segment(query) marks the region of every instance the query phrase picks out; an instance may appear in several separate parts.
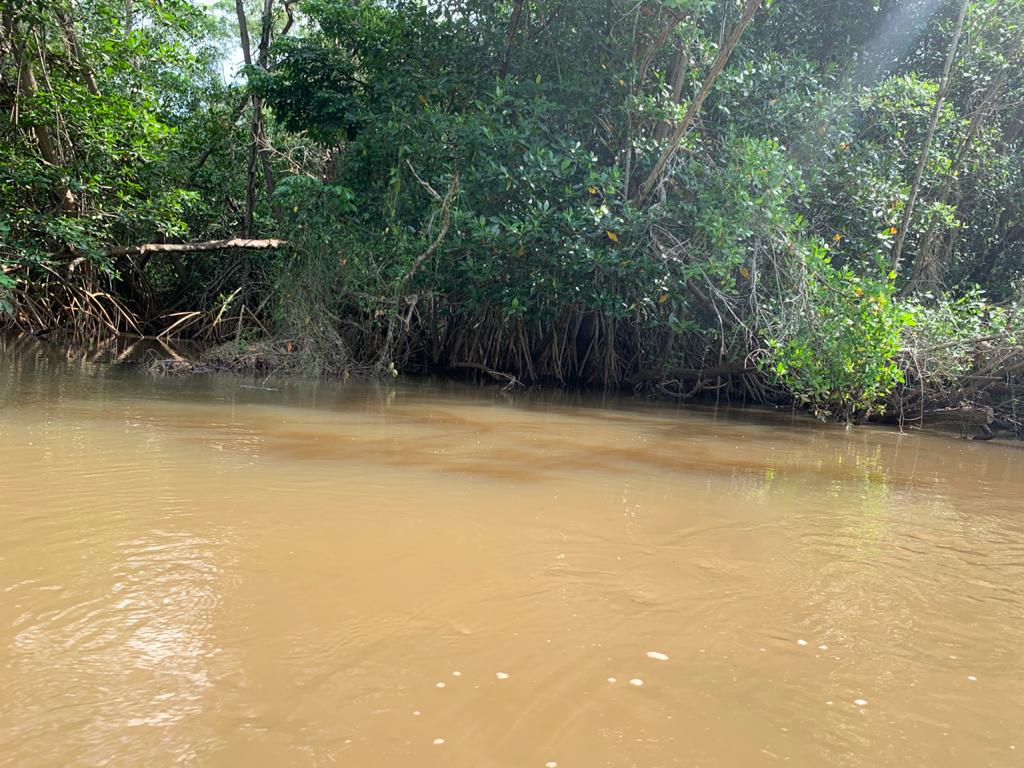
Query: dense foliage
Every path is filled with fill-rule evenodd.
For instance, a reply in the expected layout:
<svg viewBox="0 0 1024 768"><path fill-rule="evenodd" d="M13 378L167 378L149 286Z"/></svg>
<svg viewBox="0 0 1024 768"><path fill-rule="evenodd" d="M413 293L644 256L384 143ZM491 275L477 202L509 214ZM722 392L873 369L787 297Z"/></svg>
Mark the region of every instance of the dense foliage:
<svg viewBox="0 0 1024 768"><path fill-rule="evenodd" d="M743 1L485 0L266 0L238 8L108 0L14 3L4 0L0 80L0 308L21 328L137 329L242 341L275 337L316 356L398 370L471 368L520 379L617 385L642 382L682 396L711 387L763 401L792 397L825 417L848 418L876 411L908 382L907 352L945 311L951 323L1006 316L1024 269L1024 6L1020 0L841 0ZM135 252L122 246L238 237L288 240L288 247L175 253ZM236 79L219 77L218 64L241 50L245 63ZM972 336L947 347L970 348Z"/></svg>

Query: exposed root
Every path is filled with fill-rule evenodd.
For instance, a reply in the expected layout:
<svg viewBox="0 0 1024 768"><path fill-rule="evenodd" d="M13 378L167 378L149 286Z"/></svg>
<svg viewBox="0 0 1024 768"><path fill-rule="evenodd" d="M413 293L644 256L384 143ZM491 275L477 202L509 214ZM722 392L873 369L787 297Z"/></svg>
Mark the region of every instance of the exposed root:
<svg viewBox="0 0 1024 768"><path fill-rule="evenodd" d="M505 382L504 390L509 391L518 388L525 388L525 386L517 377L512 374L496 371L483 365L475 363L462 362L460 363L453 363L450 367L458 369L466 369L478 371L486 374L496 380Z"/></svg>
<svg viewBox="0 0 1024 768"><path fill-rule="evenodd" d="M925 324L908 331L900 362L905 374L905 383L889 397L889 413L903 426L922 428L951 428L959 425L964 437L975 434L987 439L992 433L1024 437L1024 425L1021 410L1024 405L1024 351L1019 342L1019 329L1023 321L1015 312L1009 312L1005 320L1005 330L980 337L960 338L937 338L934 329Z"/></svg>
<svg viewBox="0 0 1024 768"><path fill-rule="evenodd" d="M342 378L365 375L369 368L353 361L342 339L332 332L324 332L317 336L298 339L267 339L256 341L240 340L219 345L208 350L195 361L170 358L155 359L146 366L150 373L161 375L180 375L221 372L268 377L276 375L311 377Z"/></svg>

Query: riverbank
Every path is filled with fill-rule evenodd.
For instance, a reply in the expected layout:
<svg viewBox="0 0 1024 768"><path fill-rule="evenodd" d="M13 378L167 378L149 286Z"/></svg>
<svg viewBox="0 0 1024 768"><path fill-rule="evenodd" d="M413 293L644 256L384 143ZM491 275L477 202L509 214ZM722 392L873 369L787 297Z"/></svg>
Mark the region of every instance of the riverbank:
<svg viewBox="0 0 1024 768"><path fill-rule="evenodd" d="M516 375L479 365L461 365L429 371L401 371L389 365L379 369L338 356L338 366L327 375L310 358L315 348L292 338L210 346L127 336L110 337L91 345L72 344L24 335L0 337L5 352L18 355L44 350L96 364L105 363L139 366L155 377L234 376L247 383L242 386L264 386L269 380L276 387L305 380L338 381L363 380L387 382L428 377L476 383L509 392L547 391L576 392L601 392L600 388L550 382L523 383ZM944 400L934 394L923 399L916 377L891 395L884 410L855 422L861 425L876 424L911 431L934 432L978 440L1019 440L1024 433L1010 403L999 398L1012 393L1017 382L1011 372L996 382L994 373L971 391L973 399L966 399L967 390L944 390ZM815 414L784 393L771 389L771 382L761 371L719 368L706 370L674 370L661 377L641 377L626 386L603 390L642 399L746 409L747 413L788 411L814 418ZM775 392L774 400L750 398L749 392ZM966 383L976 382L978 376L972 375Z"/></svg>
<svg viewBox="0 0 1024 768"><path fill-rule="evenodd" d="M507 369L492 366L488 359L463 361L407 359L401 369L385 355L362 361L348 353L340 336L327 343L298 339L266 339L217 345L190 361L153 361L152 373L199 373L214 370L257 376L277 374L392 378L401 374L445 376L497 384L507 389L536 387L584 388L626 392L649 398L792 408L812 414L822 421L872 422L951 432L982 441L997 437L1024 438L1024 349L1019 342L1017 316L997 324L991 317L983 328L969 327L965 332L944 317L940 328L922 311L919 322L908 326L903 335L903 345L891 361L896 371L891 390L879 393L875 403L855 410L829 410L828 401L841 401L855 394L829 393L818 402L789 387L776 371L746 361L706 367L653 369L638 371L610 385L598 386L591 380L540 377L529 364Z"/></svg>

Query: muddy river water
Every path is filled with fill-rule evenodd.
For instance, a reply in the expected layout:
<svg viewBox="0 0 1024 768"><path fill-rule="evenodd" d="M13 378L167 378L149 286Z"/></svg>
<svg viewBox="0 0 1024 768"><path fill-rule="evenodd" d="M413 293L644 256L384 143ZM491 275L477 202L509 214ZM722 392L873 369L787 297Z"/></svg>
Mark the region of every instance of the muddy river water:
<svg viewBox="0 0 1024 768"><path fill-rule="evenodd" d="M256 382L227 377L158 378L31 344L0 355L0 766L352 766L360 768L565 768L691 766L1024 766L1024 450L875 428L842 429L784 415L686 408L596 396L510 395L495 389L401 380L393 386Z"/></svg>

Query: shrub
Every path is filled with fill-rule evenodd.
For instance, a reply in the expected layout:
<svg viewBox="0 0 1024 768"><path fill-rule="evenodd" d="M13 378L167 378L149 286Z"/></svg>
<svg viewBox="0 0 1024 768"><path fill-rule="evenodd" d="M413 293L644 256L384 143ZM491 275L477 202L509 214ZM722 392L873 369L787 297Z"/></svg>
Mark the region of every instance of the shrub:
<svg viewBox="0 0 1024 768"><path fill-rule="evenodd" d="M877 279L859 276L849 269L835 267L821 244L811 243L805 250L804 269L795 294L771 307L767 340L768 352L762 364L777 381L791 391L797 401L810 406L819 417L847 420L879 412L883 407L882 401L904 378L898 361L904 329L913 323L913 312L895 300L894 273Z"/></svg>

